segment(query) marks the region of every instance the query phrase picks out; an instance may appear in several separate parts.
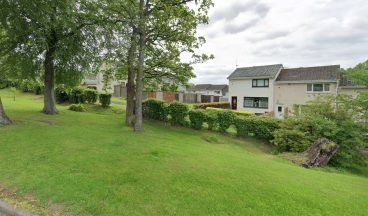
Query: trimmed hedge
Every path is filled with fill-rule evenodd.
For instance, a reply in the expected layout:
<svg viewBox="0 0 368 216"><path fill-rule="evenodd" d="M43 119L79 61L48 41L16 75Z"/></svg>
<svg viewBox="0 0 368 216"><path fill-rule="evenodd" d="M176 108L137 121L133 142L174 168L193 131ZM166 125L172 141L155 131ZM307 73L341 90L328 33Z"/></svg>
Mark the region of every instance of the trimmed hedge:
<svg viewBox="0 0 368 216"><path fill-rule="evenodd" d="M246 117L250 116L254 116L256 114L249 112L240 111L234 110L227 110L233 112L235 115L240 116ZM219 108L215 108L209 107L205 109L208 110L215 110L219 112L225 111L226 110Z"/></svg>
<svg viewBox="0 0 368 216"><path fill-rule="evenodd" d="M208 130L216 130L218 126L217 115L223 109L206 109L204 111L206 118L206 122L208 126Z"/></svg>
<svg viewBox="0 0 368 216"><path fill-rule="evenodd" d="M75 104L84 103L86 102L85 94L84 93L84 89L80 87L77 87L73 88L70 92L69 98L70 102Z"/></svg>
<svg viewBox="0 0 368 216"><path fill-rule="evenodd" d="M187 123L185 119L187 117L188 113L189 110L187 105L182 103L176 102L172 102L174 103L169 104L168 109L168 114L169 114L171 118L170 120L172 125L176 125L185 126L187 125Z"/></svg>
<svg viewBox="0 0 368 216"><path fill-rule="evenodd" d="M79 104L72 104L69 108L69 110L77 112L84 112L86 111L83 105Z"/></svg>
<svg viewBox="0 0 368 216"><path fill-rule="evenodd" d="M55 88L55 93L56 101L59 103L64 103L69 101L69 97L68 90L65 86L66 85L61 84L59 85Z"/></svg>
<svg viewBox="0 0 368 216"><path fill-rule="evenodd" d="M230 103L228 102L215 102L211 103L205 103L195 104L193 107L196 109L205 109L209 107L215 108L226 109L230 109Z"/></svg>
<svg viewBox="0 0 368 216"><path fill-rule="evenodd" d="M100 94L99 97L99 102L100 102L102 107L104 108L108 108L109 107L111 103L111 99L112 95L108 93L102 93L104 94Z"/></svg>
<svg viewBox="0 0 368 216"><path fill-rule="evenodd" d="M165 103L161 101L150 99L151 100L144 101L142 105L143 107L143 113L142 111L143 117L156 120L164 121L168 120L167 119L168 112L166 103Z"/></svg>
<svg viewBox="0 0 368 216"><path fill-rule="evenodd" d="M207 118L205 113L201 110L192 110L190 111L189 112L190 126L194 129L198 130L202 129L204 122L206 122Z"/></svg>
<svg viewBox="0 0 368 216"><path fill-rule="evenodd" d="M232 112L227 110L222 112L217 113L217 119L219 126L219 131L223 133L233 124L235 118L235 114Z"/></svg>
<svg viewBox="0 0 368 216"><path fill-rule="evenodd" d="M252 116L248 117L239 117L234 120L234 124L237 130L237 135L241 137L252 136L254 136L260 139L271 141L274 137L274 133L279 127L279 120L275 118L271 117L263 116Z"/></svg>
<svg viewBox="0 0 368 216"><path fill-rule="evenodd" d="M84 92L84 97L86 101L87 102L93 104L97 102L98 98L98 94L97 90L89 89L85 89Z"/></svg>

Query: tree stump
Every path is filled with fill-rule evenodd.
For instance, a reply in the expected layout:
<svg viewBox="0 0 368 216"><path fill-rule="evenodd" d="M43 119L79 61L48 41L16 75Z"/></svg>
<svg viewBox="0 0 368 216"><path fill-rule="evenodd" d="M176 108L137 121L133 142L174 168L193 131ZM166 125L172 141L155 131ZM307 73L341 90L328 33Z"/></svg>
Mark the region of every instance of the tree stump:
<svg viewBox="0 0 368 216"><path fill-rule="evenodd" d="M9 119L5 113L2 103L1 98L0 99L0 125L5 125L10 124L12 123L10 119Z"/></svg>
<svg viewBox="0 0 368 216"><path fill-rule="evenodd" d="M325 138L321 138L314 142L314 143L306 152L306 159L302 164L302 166L307 168L312 167L319 167L326 166L331 158L337 151L340 147L335 143Z"/></svg>

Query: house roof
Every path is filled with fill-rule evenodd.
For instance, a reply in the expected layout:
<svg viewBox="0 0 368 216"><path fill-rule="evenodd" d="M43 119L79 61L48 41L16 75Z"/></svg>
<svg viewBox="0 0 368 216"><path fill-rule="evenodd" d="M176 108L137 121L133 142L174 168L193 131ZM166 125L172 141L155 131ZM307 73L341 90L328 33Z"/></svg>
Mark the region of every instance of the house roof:
<svg viewBox="0 0 368 216"><path fill-rule="evenodd" d="M218 90L226 90L228 87L228 85L224 84L219 85L205 84L199 84L194 86L189 90L194 91L202 91L211 90L209 91Z"/></svg>
<svg viewBox="0 0 368 216"><path fill-rule="evenodd" d="M279 71L283 68L282 64L276 64L274 65L268 65L260 66L246 67L238 68L227 78L230 79L244 78L257 77L275 77Z"/></svg>
<svg viewBox="0 0 368 216"><path fill-rule="evenodd" d="M282 69L276 81L285 82L290 82L311 81L338 81L340 76L340 66L338 65L331 65L327 66L307 67L296 68Z"/></svg>

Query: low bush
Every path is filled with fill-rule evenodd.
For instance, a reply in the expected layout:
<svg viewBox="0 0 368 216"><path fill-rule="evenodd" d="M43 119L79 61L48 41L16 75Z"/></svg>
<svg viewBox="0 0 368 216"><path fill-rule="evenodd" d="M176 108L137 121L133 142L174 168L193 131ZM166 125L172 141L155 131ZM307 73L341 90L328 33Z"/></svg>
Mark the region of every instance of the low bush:
<svg viewBox="0 0 368 216"><path fill-rule="evenodd" d="M274 131L278 129L279 127L279 123L280 121L274 118L265 116L250 116L246 117L239 117L235 118L234 123L235 126L237 130L237 135L241 137L252 136L254 136L260 139L271 141L274 137Z"/></svg>
<svg viewBox="0 0 368 216"><path fill-rule="evenodd" d="M193 110L189 111L190 126L194 129L198 130L202 129L203 124L207 119L205 113L201 110Z"/></svg>
<svg viewBox="0 0 368 216"><path fill-rule="evenodd" d="M249 112L234 110L227 110L233 112L235 115L240 116L246 117L249 116L253 116L256 114ZM215 110L219 112L226 111L225 109L217 108L216 108L209 107L205 109L208 110Z"/></svg>
<svg viewBox="0 0 368 216"><path fill-rule="evenodd" d="M169 104L168 109L168 114L169 114L171 118L170 120L172 125L177 125L186 126L187 124L186 119L189 110L187 105L182 103L176 102L172 102L174 103Z"/></svg>
<svg viewBox="0 0 368 216"><path fill-rule="evenodd" d="M99 97L99 101L101 105L103 108L107 108L109 107L111 103L111 99L112 95L108 93L102 93L104 94L100 94Z"/></svg>
<svg viewBox="0 0 368 216"><path fill-rule="evenodd" d="M34 89L33 89L35 94L38 95L39 95L43 94L44 88L44 84L42 82L38 81L37 82L36 81L34 85Z"/></svg>
<svg viewBox="0 0 368 216"><path fill-rule="evenodd" d="M216 130L218 126L217 115L220 111L221 113L221 109L219 110L211 109L207 108L207 109L203 111L205 115L206 119L206 123L207 123L209 131L210 130Z"/></svg>
<svg viewBox="0 0 368 216"><path fill-rule="evenodd" d="M147 100L142 104L143 106L143 117L156 120L165 121L166 121L168 113L167 106L167 104L161 101L150 99L151 100Z"/></svg>
<svg viewBox="0 0 368 216"><path fill-rule="evenodd" d="M69 101L69 96L68 92L69 92L67 88L66 89L65 85L62 84L58 85L55 89L55 95L57 103L64 103Z"/></svg>
<svg viewBox="0 0 368 216"><path fill-rule="evenodd" d="M87 102L93 104L97 102L98 98L98 94L97 90L89 89L85 89L84 92L84 97L86 101Z"/></svg>
<svg viewBox="0 0 368 216"><path fill-rule="evenodd" d="M35 82L31 80L27 79L25 79L21 81L19 85L19 89L23 92L33 92L34 90Z"/></svg>
<svg viewBox="0 0 368 216"><path fill-rule="evenodd" d="M69 98L70 102L75 104L84 103L86 102L85 93L84 94L85 90L85 89L80 87L77 87L73 88L70 92Z"/></svg>
<svg viewBox="0 0 368 216"><path fill-rule="evenodd" d="M72 104L69 108L69 110L77 112L84 112L86 111L83 105L79 104Z"/></svg>
<svg viewBox="0 0 368 216"><path fill-rule="evenodd" d="M230 103L228 102L215 102L211 103L205 103L195 104L193 107L196 109L205 109L209 107L215 108L226 109L230 109Z"/></svg>
<svg viewBox="0 0 368 216"><path fill-rule="evenodd" d="M223 133L233 124L235 118L235 114L233 112L226 110L227 111L219 112L217 114L217 119L219 127L219 131Z"/></svg>

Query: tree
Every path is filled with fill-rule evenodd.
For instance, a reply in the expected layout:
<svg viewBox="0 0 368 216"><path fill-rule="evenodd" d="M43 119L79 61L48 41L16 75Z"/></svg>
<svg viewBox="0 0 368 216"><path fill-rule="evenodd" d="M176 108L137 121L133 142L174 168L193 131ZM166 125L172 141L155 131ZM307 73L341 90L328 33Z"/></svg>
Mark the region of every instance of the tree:
<svg viewBox="0 0 368 216"><path fill-rule="evenodd" d="M364 62L363 62L352 68L347 69L346 72L349 78L353 80L355 82L359 84L364 85L368 87L368 60Z"/></svg>
<svg viewBox="0 0 368 216"><path fill-rule="evenodd" d="M2 103L1 98L0 96L0 125L4 125L11 124L12 122L7 116L5 113Z"/></svg>
<svg viewBox="0 0 368 216"><path fill-rule="evenodd" d="M76 75L81 74L87 69L91 69L93 60L97 59L99 50L97 19L101 13L98 1L65 1L43 0L34 1L22 0L15 1L5 0L0 0L0 27L4 30L6 37L2 40L0 45L1 49L0 54L7 56L6 64L13 62L24 70L32 66L44 69L40 75L44 80L45 89L44 94L44 105L43 112L47 114L56 114L57 110L55 104L54 90L55 74L59 74L59 77ZM19 61L20 57L28 61Z"/></svg>

